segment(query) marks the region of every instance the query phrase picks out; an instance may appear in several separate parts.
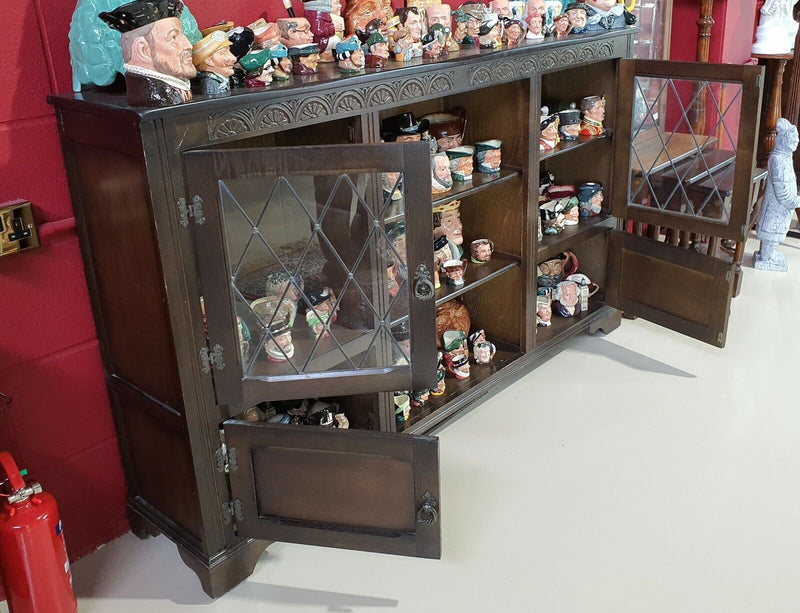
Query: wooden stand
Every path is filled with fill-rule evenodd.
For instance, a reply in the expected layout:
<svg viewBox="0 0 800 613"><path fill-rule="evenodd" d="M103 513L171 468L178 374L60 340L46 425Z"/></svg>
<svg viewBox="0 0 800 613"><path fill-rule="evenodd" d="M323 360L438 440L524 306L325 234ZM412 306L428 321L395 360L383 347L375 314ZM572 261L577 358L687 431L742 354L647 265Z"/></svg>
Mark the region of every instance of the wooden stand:
<svg viewBox="0 0 800 613"><path fill-rule="evenodd" d="M768 55L764 54L754 54L753 56L766 64L768 70L769 88L769 101L762 116L761 135L757 160L759 166L765 167L770 154L774 148L777 131L777 123L782 115L782 99L783 77L787 62L793 58L792 54Z"/></svg>

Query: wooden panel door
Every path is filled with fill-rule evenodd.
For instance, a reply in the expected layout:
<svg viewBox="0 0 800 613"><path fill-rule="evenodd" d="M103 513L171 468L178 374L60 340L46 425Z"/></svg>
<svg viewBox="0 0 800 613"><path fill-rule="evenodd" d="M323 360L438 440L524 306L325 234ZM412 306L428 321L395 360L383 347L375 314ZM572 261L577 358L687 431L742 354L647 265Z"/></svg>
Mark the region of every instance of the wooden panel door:
<svg viewBox="0 0 800 613"><path fill-rule="evenodd" d="M235 522L238 535L260 539L432 558L441 557L438 439L433 437L237 421L229 420L223 424L227 447L235 449L238 467L229 473L233 501L227 517Z"/></svg>
<svg viewBox="0 0 800 613"><path fill-rule="evenodd" d="M609 242L607 303L629 315L636 316L719 347L724 347L733 288L735 264L640 236L612 230Z"/></svg>
<svg viewBox="0 0 800 613"><path fill-rule="evenodd" d="M426 143L321 146L187 152L183 155L187 187L194 206L200 205L202 224L195 213L194 231L218 404L226 406L231 417L261 401L434 387L436 374L432 243L430 158Z"/></svg>
<svg viewBox="0 0 800 613"><path fill-rule="evenodd" d="M613 214L620 218L666 228L736 240L744 239L747 227L762 87L762 68L755 66L728 65L635 60L621 60L615 142L615 169L611 197Z"/></svg>

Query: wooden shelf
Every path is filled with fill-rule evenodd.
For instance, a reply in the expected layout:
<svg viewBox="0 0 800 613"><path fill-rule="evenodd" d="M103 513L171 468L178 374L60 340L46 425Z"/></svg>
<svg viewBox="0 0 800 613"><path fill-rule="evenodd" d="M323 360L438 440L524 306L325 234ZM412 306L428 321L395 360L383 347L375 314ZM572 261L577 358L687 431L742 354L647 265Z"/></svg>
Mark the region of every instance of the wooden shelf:
<svg viewBox="0 0 800 613"><path fill-rule="evenodd" d="M584 137L579 137L579 140L575 141L562 141L557 144L555 149L543 152L539 151L539 158L540 162L590 144L598 141L607 139L611 137L611 131L607 131L603 134L598 136Z"/></svg>
<svg viewBox="0 0 800 613"><path fill-rule="evenodd" d="M575 245L603 232L607 228L613 228L617 221L610 214L602 213L594 217L582 218L577 226L566 226L561 233L554 235L545 235L539 243L537 251L537 261L540 262L554 256Z"/></svg>
<svg viewBox="0 0 800 613"><path fill-rule="evenodd" d="M551 320L552 324L548 327L540 326L536 326L536 347L537 351L552 343L558 343L564 338L570 336L577 331L576 328L587 327L591 320L598 318L600 311L604 309L605 305L602 301L594 301L590 300L588 311L583 312L576 316L566 318L559 315L554 311Z"/></svg>
<svg viewBox="0 0 800 613"><path fill-rule="evenodd" d="M503 166L499 173L494 174L474 172L472 180L465 182L458 182L454 181L452 189L447 193L434 198L432 204L435 206L468 196L503 183L521 176L522 170L518 168L507 166Z"/></svg>
<svg viewBox="0 0 800 613"><path fill-rule="evenodd" d="M523 355L518 347L508 344L495 342L497 350L493 361L487 365L475 364L470 354L470 378L463 380L458 380L448 374L446 380L446 390L442 396L431 396L423 407L412 408L409 419L401 424L397 424L397 432L425 429L431 415L437 412L452 406L455 400L460 396L469 391L479 387L485 387L489 385L489 379L501 370Z"/></svg>
<svg viewBox="0 0 800 613"><path fill-rule="evenodd" d="M490 262L478 265L470 261L465 274L465 283L461 286L455 286L445 285L446 278L445 274L440 274L441 287L435 291L435 299L437 305L444 303L481 285L507 272L513 268L520 265L520 259L504 253L495 252Z"/></svg>

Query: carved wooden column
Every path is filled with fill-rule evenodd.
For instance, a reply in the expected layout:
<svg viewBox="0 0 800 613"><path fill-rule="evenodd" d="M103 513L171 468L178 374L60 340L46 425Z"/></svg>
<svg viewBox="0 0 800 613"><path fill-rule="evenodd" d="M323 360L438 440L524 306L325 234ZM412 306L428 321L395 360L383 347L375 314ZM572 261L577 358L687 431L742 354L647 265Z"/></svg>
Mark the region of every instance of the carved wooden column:
<svg viewBox="0 0 800 613"><path fill-rule="evenodd" d="M767 67L767 71L771 73L770 84L769 102L766 111L757 161L759 166L765 167L770 154L774 147L777 134L777 123L782 115L782 99L783 77L787 61L793 58L793 54L753 54L753 57L764 61Z"/></svg>
<svg viewBox="0 0 800 613"><path fill-rule="evenodd" d="M696 61L706 63L709 61L711 30L715 22L712 16L714 0L701 0L701 5L699 17L696 23L698 28L698 33L696 55ZM702 91L696 98L689 112L689 117L695 134L704 134L706 123L706 92ZM702 83L695 86L701 87Z"/></svg>

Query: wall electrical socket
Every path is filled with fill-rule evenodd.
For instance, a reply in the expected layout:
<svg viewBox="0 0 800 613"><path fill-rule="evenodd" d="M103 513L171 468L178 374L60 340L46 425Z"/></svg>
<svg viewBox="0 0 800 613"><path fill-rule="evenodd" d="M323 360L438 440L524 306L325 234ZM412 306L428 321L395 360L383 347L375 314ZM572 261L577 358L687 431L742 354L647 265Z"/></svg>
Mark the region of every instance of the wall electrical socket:
<svg viewBox="0 0 800 613"><path fill-rule="evenodd" d="M21 200L14 201L0 204L0 256L4 256L40 246L39 238L34 220L31 202Z"/></svg>

